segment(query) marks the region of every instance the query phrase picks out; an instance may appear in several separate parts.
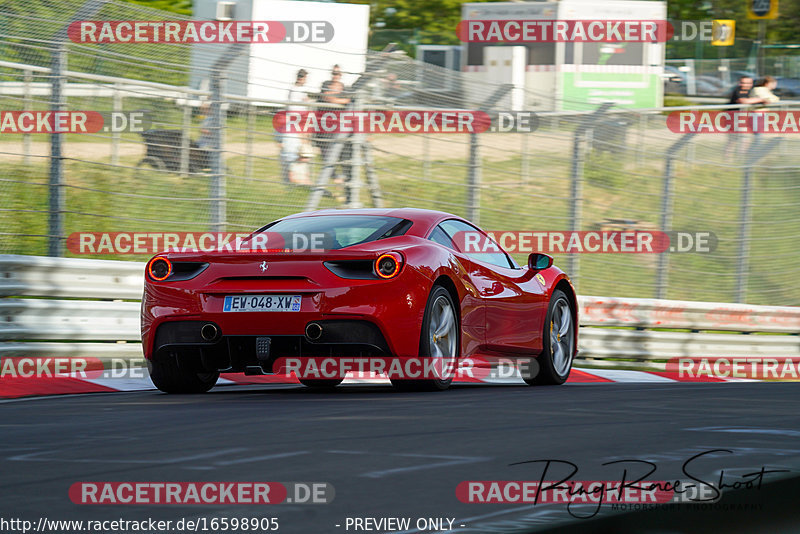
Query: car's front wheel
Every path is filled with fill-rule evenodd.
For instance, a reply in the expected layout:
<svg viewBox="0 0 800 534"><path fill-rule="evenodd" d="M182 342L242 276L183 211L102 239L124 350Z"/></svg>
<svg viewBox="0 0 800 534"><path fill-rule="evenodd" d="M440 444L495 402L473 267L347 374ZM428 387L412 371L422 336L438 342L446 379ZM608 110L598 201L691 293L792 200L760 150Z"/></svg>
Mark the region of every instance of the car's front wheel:
<svg viewBox="0 0 800 534"><path fill-rule="evenodd" d="M147 361L148 368L152 382L158 389L167 393L203 393L209 391L216 383L219 377L219 371L206 371L200 368L199 364L187 358L181 358L171 353L168 357Z"/></svg>
<svg viewBox="0 0 800 534"><path fill-rule="evenodd" d="M422 380L392 379L392 383L396 388L404 390L445 390L450 386L456 373L460 351L460 329L457 310L450 294L443 286L435 285L430 293L423 318L420 343L420 358L423 363L427 360L431 360L428 367L433 369L436 376Z"/></svg>
<svg viewBox="0 0 800 534"><path fill-rule="evenodd" d="M561 290L557 289L552 294L544 324L543 341L543 351L537 359L537 364L530 367L539 371L529 376L523 376L524 381L531 385L556 385L563 384L569 376L576 349L575 322L575 317L567 295Z"/></svg>

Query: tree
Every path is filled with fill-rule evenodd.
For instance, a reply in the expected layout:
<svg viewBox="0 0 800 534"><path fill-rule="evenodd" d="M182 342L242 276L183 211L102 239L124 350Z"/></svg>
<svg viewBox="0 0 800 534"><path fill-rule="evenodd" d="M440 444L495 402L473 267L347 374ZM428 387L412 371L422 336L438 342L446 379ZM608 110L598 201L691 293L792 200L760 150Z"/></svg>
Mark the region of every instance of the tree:
<svg viewBox="0 0 800 534"><path fill-rule="evenodd" d="M456 28L461 19L461 5L466 2L499 1L503 0L342 0L349 3L370 4L370 24L371 30L370 41L372 48L381 48L385 44L393 40L413 56L414 44L459 44L460 42L456 34Z"/></svg>
<svg viewBox="0 0 800 534"><path fill-rule="evenodd" d="M137 4L154 9L172 12L183 15L192 16L192 0L122 0L127 2Z"/></svg>
<svg viewBox="0 0 800 534"><path fill-rule="evenodd" d="M756 39L758 31L758 21L747 19L747 2L752 0L714 0L702 2L695 0L669 0L668 5L668 18L672 20L687 20L696 21L714 19L730 19L736 21L736 38ZM800 43L800 0L779 0L779 15L777 19L766 21L766 40L770 43Z"/></svg>

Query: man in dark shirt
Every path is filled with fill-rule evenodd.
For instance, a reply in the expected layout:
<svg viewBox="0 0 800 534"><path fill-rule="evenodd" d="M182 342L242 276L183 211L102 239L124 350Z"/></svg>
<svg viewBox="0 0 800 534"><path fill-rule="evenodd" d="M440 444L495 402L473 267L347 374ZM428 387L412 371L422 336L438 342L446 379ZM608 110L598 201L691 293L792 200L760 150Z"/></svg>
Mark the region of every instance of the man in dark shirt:
<svg viewBox="0 0 800 534"><path fill-rule="evenodd" d="M732 92L729 100L729 104L754 104L761 103L763 99L750 97L748 96L753 86L753 78L746 76L741 76L737 85ZM731 111L737 111L739 110L731 109Z"/></svg>
<svg viewBox="0 0 800 534"><path fill-rule="evenodd" d="M330 80L323 81L318 97L318 102L337 104L337 106L329 107L319 107L317 111L322 112L340 109L345 105L349 103L350 99L342 96L345 87L341 81L342 74L340 66L338 64L333 67ZM317 132L314 136L314 144L321 149L322 159L324 160L331 146L331 139L334 135Z"/></svg>
<svg viewBox="0 0 800 534"><path fill-rule="evenodd" d="M321 93L320 99L321 101L335 104L344 105L350 102L349 98L342 96L344 89L344 85L341 81L342 73L340 66L338 64L333 67L331 74L331 79L323 82L320 93Z"/></svg>
<svg viewBox="0 0 800 534"><path fill-rule="evenodd" d="M746 76L741 76L737 85L732 92L728 104L746 104L746 105L762 103L764 99L748 96L753 86L753 78ZM740 139L736 133L729 133L726 145L724 151L724 155L727 156L730 149L735 144L738 150L738 144ZM742 108L732 108L725 111L730 112L742 111Z"/></svg>
<svg viewBox="0 0 800 534"><path fill-rule="evenodd" d="M322 107L318 109L321 111L332 110L341 110L345 105L350 103L351 99L345 95L345 87L341 80L342 76L342 71L338 64L333 66L331 73L331 79L323 82L320 90L319 101L337 105L332 107ZM343 174L346 180L349 180L352 170L351 165L348 164L352 156L352 145L349 140L345 140L342 150L339 156L339 160ZM335 134L318 133L315 137L315 143L320 149L323 162L326 160L328 153L333 147L333 138ZM340 179L334 177L334 183L341 183Z"/></svg>

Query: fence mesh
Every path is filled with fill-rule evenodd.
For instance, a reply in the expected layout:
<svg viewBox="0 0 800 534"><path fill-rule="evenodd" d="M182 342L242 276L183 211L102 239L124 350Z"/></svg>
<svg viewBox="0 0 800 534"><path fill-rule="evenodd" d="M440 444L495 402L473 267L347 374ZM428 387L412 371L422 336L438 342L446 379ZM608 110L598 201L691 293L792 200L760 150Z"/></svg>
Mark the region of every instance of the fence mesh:
<svg viewBox="0 0 800 534"><path fill-rule="evenodd" d="M583 168L576 170L574 148L587 113L543 112L533 133L439 134L370 135L361 165L363 186L354 192L338 177L318 189L323 192L315 202L315 187L286 183L280 160L281 144L273 129L273 115L287 106L286 98L266 100L228 89L236 86L277 88L287 93L293 80L272 79L269 72L248 73L239 57L243 50L230 49L231 63L220 70L217 50L189 45L77 44L66 39L65 28L72 20L182 20L179 16L131 4L66 0L56 3L37 1L0 7L0 110L48 110L61 103L65 110L124 111L146 110L154 118L151 129L173 132L148 143L141 133L61 134L61 171L52 155L53 137L43 134L2 134L0 142L0 254L47 254L54 237L62 243L74 232L150 232L254 229L281 216L311 208L382 205L437 209L468 217L487 230L545 231L611 229L660 230L665 209L664 186L669 150L682 136L666 129L664 110L611 109L579 139ZM570 272L583 294L800 305L800 290L795 282L799 254L800 148L799 136L786 135L755 163L748 159L749 150L767 141L744 135L697 135L673 154L671 229L715 233L719 246L711 253L668 254L664 262L656 254L602 254L556 255L556 262ZM367 72L359 94L365 108L434 109L476 109L503 104L490 101L502 85L415 61L402 53L370 52L364 57L364 72L344 72L349 85ZM193 144L210 130L218 131L219 149L213 147L198 162ZM307 167L313 182L323 167L318 146ZM61 56L63 96L56 102L54 66ZM553 94L527 89L526 102L553 100ZM59 233L51 236L53 212L64 215ZM308 90L317 91L325 73L314 71ZM222 86L215 96L212 79L222 71ZM53 188L61 191L62 205L52 205ZM285 57L278 60L297 69L308 67ZM145 260L141 255L120 255L114 259ZM798 109L785 101L783 109Z"/></svg>

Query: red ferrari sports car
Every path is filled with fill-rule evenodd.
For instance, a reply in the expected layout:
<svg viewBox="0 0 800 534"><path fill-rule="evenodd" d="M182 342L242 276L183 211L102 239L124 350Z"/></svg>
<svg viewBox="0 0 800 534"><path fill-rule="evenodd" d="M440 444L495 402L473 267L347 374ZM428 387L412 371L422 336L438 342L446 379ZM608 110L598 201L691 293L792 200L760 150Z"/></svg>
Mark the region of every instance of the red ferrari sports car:
<svg viewBox="0 0 800 534"><path fill-rule="evenodd" d="M475 357L500 357L535 363L537 372L522 376L530 384L562 384L568 377L577 348L577 299L568 277L545 254L531 253L526 267L521 267L480 229L463 219L447 213L418 209L397 209L324 210L293 215L268 224L245 239L254 240L260 235L324 235L324 246L317 249L284 248L227 252L174 252L158 254L147 263L141 317L143 349L154 384L163 391L177 393L205 392L215 385L220 372L271 373L277 358L343 357L349 356L432 359L449 363L447 372L420 380L391 380L396 387L419 389L447 389L460 359ZM480 237L493 247L471 253L465 245L464 234ZM308 386L333 387L342 379L300 379Z"/></svg>

